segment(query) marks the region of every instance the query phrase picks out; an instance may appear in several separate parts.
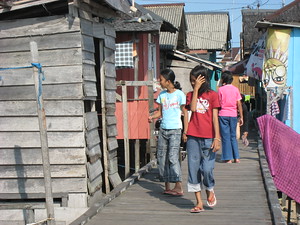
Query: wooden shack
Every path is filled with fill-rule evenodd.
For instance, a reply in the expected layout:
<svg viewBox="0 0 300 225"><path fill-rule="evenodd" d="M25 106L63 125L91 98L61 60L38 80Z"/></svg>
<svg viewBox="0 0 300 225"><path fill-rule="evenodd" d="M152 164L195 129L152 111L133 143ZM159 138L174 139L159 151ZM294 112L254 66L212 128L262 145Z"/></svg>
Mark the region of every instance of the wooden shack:
<svg viewBox="0 0 300 225"><path fill-rule="evenodd" d="M33 41L37 43L40 63L45 77L42 86L46 117L48 143L51 167L52 187L55 209L56 224L67 224L81 214L94 202L99 199L113 187L121 183L118 171L117 153L118 143L116 138L117 134L115 111L116 107L116 75L114 59L116 33L111 21L121 13L129 13L129 6L120 0L80 0L76 1L68 0L47 0L43 1L15 1L10 5L1 0L0 17L0 68L8 68L0 72L0 198L1 203L0 224L20 224L46 219L45 207L43 165L41 154L41 145L36 103L32 68L19 68L30 66L32 62L29 43ZM23 211L25 205L30 207L30 218ZM9 208L4 207L10 202Z"/></svg>

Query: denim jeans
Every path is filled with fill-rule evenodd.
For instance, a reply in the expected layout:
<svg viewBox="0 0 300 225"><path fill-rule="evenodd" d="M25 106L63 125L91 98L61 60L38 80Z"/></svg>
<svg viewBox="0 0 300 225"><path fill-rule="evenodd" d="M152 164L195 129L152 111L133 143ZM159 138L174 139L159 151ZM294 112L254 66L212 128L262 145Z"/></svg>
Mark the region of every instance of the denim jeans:
<svg viewBox="0 0 300 225"><path fill-rule="evenodd" d="M182 181L181 164L180 166L179 155L180 151L181 133L181 129L169 129L171 130L163 129L161 127L159 134L158 141L157 158L159 170L160 178L165 182L170 182L174 183L177 182Z"/></svg>
<svg viewBox="0 0 300 225"><path fill-rule="evenodd" d="M227 160L238 159L240 158L239 153L238 145L236 137L236 135L237 117L231 117L219 116L220 134L221 132L222 140L222 153L221 160Z"/></svg>
<svg viewBox="0 0 300 225"><path fill-rule="evenodd" d="M188 169L189 176L188 177L188 192L196 192L201 191L202 182L205 187L205 189L211 191L215 187L215 182L213 173L216 155L216 153L212 151L211 146L214 139L208 138L201 138L192 136L188 136L187 145Z"/></svg>

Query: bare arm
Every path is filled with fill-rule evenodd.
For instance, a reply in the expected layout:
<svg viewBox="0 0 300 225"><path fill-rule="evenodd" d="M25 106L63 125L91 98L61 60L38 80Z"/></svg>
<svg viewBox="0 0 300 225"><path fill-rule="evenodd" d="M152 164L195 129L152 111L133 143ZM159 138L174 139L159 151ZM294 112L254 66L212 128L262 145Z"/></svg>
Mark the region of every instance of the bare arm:
<svg viewBox="0 0 300 225"><path fill-rule="evenodd" d="M192 112L195 112L197 108L197 104L198 92L201 86L205 81L205 77L202 77L200 74L200 77L199 75L195 81L194 89L193 90L193 94L190 106Z"/></svg>
<svg viewBox="0 0 300 225"><path fill-rule="evenodd" d="M243 119L243 113L242 104L240 100L238 101L237 102L237 106L239 113L240 117L239 122L240 126L242 126L244 122Z"/></svg>
<svg viewBox="0 0 300 225"><path fill-rule="evenodd" d="M188 141L187 140L187 136L186 133L187 135L188 125L188 112L186 108L185 109L185 105L182 105L181 108L182 111L184 116L183 127L183 135L182 137L184 142Z"/></svg>
<svg viewBox="0 0 300 225"><path fill-rule="evenodd" d="M215 108L213 110L213 124L215 133L215 137L212 144L211 148L213 149L213 152L215 152L219 150L221 146L221 140L219 124L218 115L218 110L219 109Z"/></svg>
<svg viewBox="0 0 300 225"><path fill-rule="evenodd" d="M159 111L156 111L153 115L148 117L149 124L150 123L151 123L153 119L160 118L162 115L162 107L159 103L158 110Z"/></svg>

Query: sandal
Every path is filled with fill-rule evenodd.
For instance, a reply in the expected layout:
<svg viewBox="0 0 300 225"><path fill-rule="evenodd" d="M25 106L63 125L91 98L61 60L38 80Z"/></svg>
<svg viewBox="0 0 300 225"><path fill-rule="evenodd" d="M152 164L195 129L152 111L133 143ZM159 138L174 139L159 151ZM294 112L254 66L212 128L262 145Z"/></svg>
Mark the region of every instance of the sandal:
<svg viewBox="0 0 300 225"><path fill-rule="evenodd" d="M214 200L213 201L209 199L213 199L212 198L208 199L207 200L207 205L210 207L214 207L217 203L216 194L215 196L214 190L209 191L213 193L213 197Z"/></svg>
<svg viewBox="0 0 300 225"><path fill-rule="evenodd" d="M190 210L190 213L199 213L205 211L204 208L198 207L197 206L193 208Z"/></svg>

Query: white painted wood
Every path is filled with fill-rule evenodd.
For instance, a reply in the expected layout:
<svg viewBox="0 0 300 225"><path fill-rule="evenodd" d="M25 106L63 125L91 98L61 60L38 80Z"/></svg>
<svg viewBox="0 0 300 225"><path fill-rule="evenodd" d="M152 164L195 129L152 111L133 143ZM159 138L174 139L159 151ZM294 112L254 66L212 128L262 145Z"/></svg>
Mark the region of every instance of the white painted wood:
<svg viewBox="0 0 300 225"><path fill-rule="evenodd" d="M28 147L29 148L40 147L41 143L40 142L40 136L39 132L6 132L5 135L0 135L0 148L13 148L17 146L21 147L22 148ZM49 147L84 147L85 145L84 138L84 134L81 132L48 132L48 139Z"/></svg>
<svg viewBox="0 0 300 225"><path fill-rule="evenodd" d="M45 101L45 105L46 115L49 116L53 116L78 115L82 115L83 113L83 105L82 101L77 100L77 101L73 100L75 101ZM28 116L37 115L36 109L35 106L36 105L35 101L0 101L0 115L3 116Z"/></svg>
<svg viewBox="0 0 300 225"><path fill-rule="evenodd" d="M15 147L10 149L1 148L0 165L41 165L42 163L41 148L25 148ZM49 148L49 153L50 163L58 165L79 164L86 164L85 148Z"/></svg>
<svg viewBox="0 0 300 225"><path fill-rule="evenodd" d="M12 179L2 179L0 183L0 192L3 193L45 193L44 180L45 179L41 179L37 178L38 179L18 179L20 180ZM52 188L53 192L86 192L87 190L86 184L87 184L86 178L66 178L62 179L53 179L52 182Z"/></svg>
<svg viewBox="0 0 300 225"><path fill-rule="evenodd" d="M52 84L69 83L67 84L82 82L82 66L80 65L76 65L74 66L68 66L48 67L44 67L42 68L45 76L45 81L44 79L43 84L47 85L48 84ZM26 85L33 85L33 78L32 69L20 69L16 70L5 70L1 71L1 75L3 82L1 86L3 87L7 86Z"/></svg>
<svg viewBox="0 0 300 225"><path fill-rule="evenodd" d="M79 18L66 18L63 16L51 16L49 17L42 17L26 19L21 19L10 21L1 21L0 24L1 29L0 34L0 38L7 38L27 36L29 34L32 36L50 34L62 33L69 32L80 31Z"/></svg>
<svg viewBox="0 0 300 225"><path fill-rule="evenodd" d="M43 166L41 165L29 165L31 166L23 165L15 165L13 166L1 166L0 175L1 180L2 179L13 178L21 179L19 178L42 178L44 177L43 170ZM86 177L86 170L85 165L51 165L50 169L51 171L51 178L61 178L82 177Z"/></svg>
<svg viewBox="0 0 300 225"><path fill-rule="evenodd" d="M0 131L37 131L39 130L38 123L38 118L36 117L0 117ZM83 131L83 118L81 117L47 117L47 130L50 131Z"/></svg>

